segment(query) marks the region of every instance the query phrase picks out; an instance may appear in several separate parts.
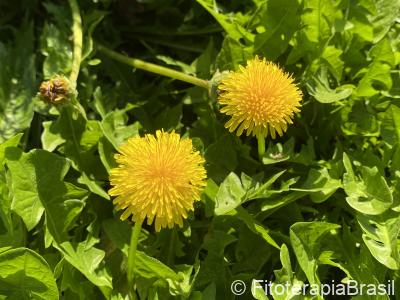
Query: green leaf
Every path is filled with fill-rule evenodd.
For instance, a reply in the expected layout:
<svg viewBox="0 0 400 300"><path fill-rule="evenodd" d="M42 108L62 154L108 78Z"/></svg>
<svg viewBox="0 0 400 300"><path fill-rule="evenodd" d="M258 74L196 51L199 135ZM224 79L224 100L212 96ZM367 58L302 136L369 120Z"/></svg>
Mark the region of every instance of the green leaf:
<svg viewBox="0 0 400 300"><path fill-rule="evenodd" d="M349 205L361 213L372 215L378 215L390 208L393 202L393 198L390 190L384 177L380 175L377 167L370 168L363 166L360 167L361 173L361 177L357 177L354 173L351 162L346 153L343 153L343 162L347 172L343 176L343 183L344 189L347 195L346 199Z"/></svg>
<svg viewBox="0 0 400 300"><path fill-rule="evenodd" d="M220 51L216 59L216 65L222 70L234 70L238 69L239 65L244 64L248 60L253 58L252 49L245 47L237 41L228 36L224 40Z"/></svg>
<svg viewBox="0 0 400 300"><path fill-rule="evenodd" d="M237 167L238 161L237 154L234 148L234 139L229 135L225 135L221 137L215 142L209 145L205 151L204 155L208 163L221 167L229 171L233 171Z"/></svg>
<svg viewBox="0 0 400 300"><path fill-rule="evenodd" d="M59 299L59 296L55 279L46 261L37 253L27 248L16 248L0 253L0 295L5 296L9 299L42 299L44 300Z"/></svg>
<svg viewBox="0 0 400 300"><path fill-rule="evenodd" d="M400 256L398 243L398 239L400 232L400 221L399 214L390 211L386 213L378 216L370 216L359 214L357 214L357 219L363 231L362 237L371 254L382 264L391 269L398 270L400 267Z"/></svg>
<svg viewBox="0 0 400 300"><path fill-rule="evenodd" d="M160 278L165 280L170 279L176 282L180 278L177 273L167 266L158 260L154 258L149 256L141 251L137 251L137 259L135 267L135 272L141 276L145 278Z"/></svg>
<svg viewBox="0 0 400 300"><path fill-rule="evenodd" d="M361 79L355 92L360 97L368 97L373 96L377 94L382 90L390 90L392 86L392 79L390 73L391 68L393 67L394 61L394 56L392 48L390 43L388 39L384 39L371 50L371 55L374 59L372 63L368 67L366 70L362 70L358 73L362 72L365 73Z"/></svg>
<svg viewBox="0 0 400 300"><path fill-rule="evenodd" d="M137 251L136 258L135 272L142 277L149 279L161 279L168 282L172 294L186 295L191 289L193 282L189 282L193 266L187 266L186 271L182 271L176 272L166 265L157 259L154 258L141 251ZM103 225L109 237L117 247L127 255L128 255L130 236L132 228L127 222L122 222L114 219L110 219L103 223Z"/></svg>
<svg viewBox="0 0 400 300"><path fill-rule="evenodd" d="M87 191L71 184L62 181L69 169L69 164L66 159L59 156L43 150L33 150L28 153L22 153L18 148L13 148L6 152L7 165L11 173L11 191L13 195L12 210L16 212L23 220L29 230L33 229L39 222L43 213L46 212L46 225L51 235L58 243L68 239L68 231L73 226L74 220L83 208L84 203L83 201L87 195Z"/></svg>
<svg viewBox="0 0 400 300"><path fill-rule="evenodd" d="M139 126L138 122L127 126L128 117L126 113L127 112L137 107L129 104L125 109L119 110L114 110L107 114L101 123L101 127L104 134L108 141L113 145L116 150L118 150L119 146L129 138L138 134Z"/></svg>
<svg viewBox="0 0 400 300"><path fill-rule="evenodd" d="M374 35L373 43L377 43L383 38L384 38L387 33L390 29L393 24L397 21L400 9L400 0L375 0L371 2L373 2L375 6L376 12L370 19L370 23L373 25L374 29L373 31Z"/></svg>
<svg viewBox="0 0 400 300"><path fill-rule="evenodd" d="M235 173L231 172L225 179L220 186L216 196L215 215L222 215L227 214L233 210L241 204L244 199L246 192L243 187L239 177Z"/></svg>
<svg viewBox="0 0 400 300"><path fill-rule="evenodd" d="M107 179L107 174L100 161L99 157L95 154L98 147L98 142L102 135L101 125L99 121L85 119L81 112L71 105L67 105L62 107L59 118L50 124L46 124L45 130L42 135L42 143L49 149L56 147L72 161L72 166L77 170L82 172L78 182L86 185L90 191L106 199L110 198L100 185L99 179Z"/></svg>
<svg viewBox="0 0 400 300"><path fill-rule="evenodd" d="M327 46L324 50L321 56L321 58L326 64L328 68L337 81L340 81L342 76L342 72L344 67L344 63L341 58L343 51L333 46Z"/></svg>
<svg viewBox="0 0 400 300"><path fill-rule="evenodd" d="M358 235L358 233L350 229L347 225L343 225L342 235L337 234L333 235L331 239L326 239L326 244L318 259L320 263L332 266L338 268L345 273L345 277L341 282L345 282L350 279L357 281L358 284L372 284L377 285L381 283L386 285L385 274L387 269L377 261L373 257ZM365 295L365 299L372 300L378 299L383 300L387 300L389 299L387 295L378 296L380 295Z"/></svg>
<svg viewBox="0 0 400 300"><path fill-rule="evenodd" d="M41 52L45 57L43 65L43 73L45 79L49 79L56 74L67 74L71 71L72 57L72 44L69 38L70 35L71 19L69 11L66 7L47 2L44 5L47 11L53 16L55 21L54 23L46 22L42 30L41 37Z"/></svg>
<svg viewBox="0 0 400 300"><path fill-rule="evenodd" d="M261 198L266 198L270 196L272 194L277 192L275 191L270 189L270 188L276 181L279 177L285 173L285 170L282 171L277 173L270 177L266 182L261 184L257 182L251 182L250 186L246 186L247 193L246 196L246 200L249 200Z"/></svg>
<svg viewBox="0 0 400 300"><path fill-rule="evenodd" d="M318 169L310 169L308 176L301 188L292 188L292 190L301 191L306 191L310 192L310 197L313 202L320 203L326 200L338 189L342 187L341 180L332 178L326 168Z"/></svg>
<svg viewBox="0 0 400 300"><path fill-rule="evenodd" d="M295 277L292 269L291 264L288 247L284 243L280 249L280 260L283 267L279 270L274 271L276 278L275 282L271 285L271 294L273 295L273 299L278 300L296 299L296 295L299 296L299 292L304 283ZM283 284L289 288L284 290L284 293L280 293L280 291L277 287L276 288L277 284L281 285Z"/></svg>
<svg viewBox="0 0 400 300"><path fill-rule="evenodd" d="M301 20L302 28L297 33L293 49L289 55L287 63L289 64L293 63L307 53L309 60L315 57L319 57L322 53L327 43L334 33L333 26L335 18L335 11L333 1L315 0L310 0L305 2L301 16Z"/></svg>
<svg viewBox="0 0 400 300"><path fill-rule="evenodd" d="M54 121L46 121L42 123L43 128L43 132L41 138L42 145L44 150L46 150L52 153L55 149L67 141L55 130L54 129Z"/></svg>
<svg viewBox="0 0 400 300"><path fill-rule="evenodd" d="M352 94L353 90L351 87L342 86L334 89L333 90L330 86L327 72L325 68L322 68L320 72L313 76L307 84L307 90L318 102L323 103L334 103L339 104L341 100L348 98Z"/></svg>
<svg viewBox="0 0 400 300"><path fill-rule="evenodd" d="M274 60L282 54L286 50L293 35L299 27L300 19L300 6L298 0L284 0L282 1L267 1L261 4L263 7L266 6L265 12L261 12L262 16L260 22L260 26L256 28L260 33L255 36L254 45L254 53L260 53L270 60Z"/></svg>
<svg viewBox="0 0 400 300"><path fill-rule="evenodd" d="M155 120L155 128L163 129L167 131L180 128L181 127L181 123L180 123L182 116L182 104L179 104L171 108L168 107L161 112L157 117Z"/></svg>
<svg viewBox="0 0 400 300"><path fill-rule="evenodd" d="M321 239L330 231L339 228L340 226L336 224L320 222L313 221L315 222L302 222L296 223L290 227L290 240L299 264L306 275L310 284L320 284L320 280L317 273L318 264L317 259L319 255L321 247Z"/></svg>
<svg viewBox="0 0 400 300"><path fill-rule="evenodd" d="M243 221L248 227L251 231L258 235L259 235L269 244L278 249L280 249L280 248L276 242L271 236L270 234L270 230L267 229L256 221L245 209L239 207L237 211L237 217Z"/></svg>
<svg viewBox="0 0 400 300"><path fill-rule="evenodd" d="M288 194L284 195L279 195L279 194L275 197L271 199L268 199L263 202L261 206L261 210L265 212L277 210L277 209L290 204L291 203L303 197L308 194L307 192L295 191L293 191ZM290 182L290 184L295 183L295 180L294 182Z"/></svg>
<svg viewBox="0 0 400 300"><path fill-rule="evenodd" d="M94 284L99 287L112 288L112 284L111 279L104 268L99 268L99 267L103 260L105 255L105 251L92 247L88 247L85 241L77 244L73 244L70 242L65 242L58 244L53 244L64 256L66 260L83 274Z"/></svg>
<svg viewBox="0 0 400 300"><path fill-rule="evenodd" d="M254 281L251 285L251 292L254 299L261 300L269 300L269 298L266 294L266 292L263 284L258 283L260 282Z"/></svg>
<svg viewBox="0 0 400 300"><path fill-rule="evenodd" d="M0 64L1 68L0 73L0 142L2 142L19 132L28 128L33 117L33 97L35 93L36 85L35 78L36 74L35 67L35 57L33 51L33 25L25 22L18 30L18 34L14 38L14 42L8 45L6 45L0 42Z"/></svg>
<svg viewBox="0 0 400 300"><path fill-rule="evenodd" d="M4 165L3 164L5 160L5 155L8 147L17 147L21 139L23 134L21 133L10 138L1 144L0 145L0 165Z"/></svg>
<svg viewBox="0 0 400 300"><path fill-rule="evenodd" d="M235 40L240 40L238 39L244 38L249 41L252 41L254 38L253 34L249 33L245 28L241 26L239 22L230 16L223 14L218 12L218 8L215 1L209 0L196 0L199 4L211 14L217 21L230 37L231 37Z"/></svg>
<svg viewBox="0 0 400 300"><path fill-rule="evenodd" d="M82 51L82 61L89 57L93 50L93 40L92 36L94 31L99 24L103 19L106 16L107 12L98 10L93 10L88 13L88 14L83 16L84 32L84 36L86 36L86 39L84 39L84 43ZM88 60L88 64L93 66L99 64L101 61L98 59L94 59L89 61Z"/></svg>

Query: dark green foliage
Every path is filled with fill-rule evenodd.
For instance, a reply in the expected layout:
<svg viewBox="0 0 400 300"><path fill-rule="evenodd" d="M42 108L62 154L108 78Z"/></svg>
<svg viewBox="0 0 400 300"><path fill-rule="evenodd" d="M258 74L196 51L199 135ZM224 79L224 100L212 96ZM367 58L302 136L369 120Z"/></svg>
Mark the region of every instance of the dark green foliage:
<svg viewBox="0 0 400 300"><path fill-rule="evenodd" d="M0 299L127 299L126 263L132 225L130 221L121 221L107 193L109 170L115 166L114 155L121 144L132 135L174 130L193 139L193 145L205 156L208 180L201 199L182 227L156 233L152 226L145 225L139 239L135 281L139 299L235 299L230 283L242 279L248 287L242 299L322 299L322 296L284 294L265 295L261 289L250 290L252 279L267 280L275 284L289 282L291 286L353 279L362 284L386 283L392 279L400 292L400 70L400 0L259 0L245 1L121 0L79 1L83 24L83 59L77 84L78 100L86 114L68 105L57 109L48 107L35 98L40 82L58 74L69 75L72 63L71 13L67 1L43 1L18 0L0 2L0 242ZM110 59L96 50L96 43L101 43L119 52L206 79L217 78L223 71L236 69L255 55L272 60L293 75L304 94L301 111L282 138L267 139L267 152L259 159L256 138L234 135L223 127L228 118L220 113L216 97L197 87L132 68ZM353 299L390 299L386 296L364 296Z"/></svg>

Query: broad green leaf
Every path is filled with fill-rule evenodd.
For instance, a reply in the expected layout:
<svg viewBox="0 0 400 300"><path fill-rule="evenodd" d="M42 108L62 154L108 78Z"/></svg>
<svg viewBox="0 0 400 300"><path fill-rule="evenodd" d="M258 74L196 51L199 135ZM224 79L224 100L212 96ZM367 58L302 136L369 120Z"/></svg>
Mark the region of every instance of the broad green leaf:
<svg viewBox="0 0 400 300"><path fill-rule="evenodd" d="M374 27L373 31L374 35L373 43L379 42L387 33L390 29L393 24L398 20L398 16L400 11L400 0L375 0L371 2L373 2L377 13L370 17L370 22Z"/></svg>
<svg viewBox="0 0 400 300"><path fill-rule="evenodd" d="M399 252L398 239L400 232L400 218L398 213L391 212L390 212L377 216L369 216L362 214L357 214L357 219L363 231L362 238L373 256L382 264L391 269L398 270L400 267L400 256Z"/></svg>
<svg viewBox="0 0 400 300"><path fill-rule="evenodd" d="M343 161L346 171L346 172L343 176L343 186L347 195L346 199L349 205L361 213L372 215L377 215L382 213L391 207L393 200L392 194L384 177L379 174L378 167L371 168L363 166L360 167L361 172L361 176L359 177L355 175L351 162L346 153L343 153Z"/></svg>
<svg viewBox="0 0 400 300"><path fill-rule="evenodd" d="M265 12L262 13L260 24L257 28L260 33L256 34L254 42L255 53L260 53L270 60L274 60L282 54L287 48L290 40L297 29L298 29L300 21L300 6L298 0L285 0L283 1L266 1L261 5L266 6Z"/></svg>
<svg viewBox="0 0 400 300"><path fill-rule="evenodd" d="M317 260L321 247L321 241L323 237L329 233L329 231L339 228L340 226L336 224L320 222L313 221L315 222L302 222L296 223L290 227L290 240L299 264L306 275L310 284L319 284L320 280L317 273L318 264Z"/></svg>
<svg viewBox="0 0 400 300"><path fill-rule="evenodd" d="M371 8L371 1L361 1L359 5L350 5L348 15L349 13L349 23L347 24L349 31L362 39L366 41L372 42L374 38L374 30L373 25L367 17L367 15L373 15L373 8Z"/></svg>
<svg viewBox="0 0 400 300"><path fill-rule="evenodd" d="M320 264L326 264L338 268L343 271L346 277L341 282L345 282L350 279L355 281L359 284L385 284L385 276L386 268L376 260L372 256L368 249L355 232L350 232L350 228L344 224L342 232L342 235L337 234L333 235L331 239L327 240L323 251L319 256L318 260ZM363 298L370 300L387 300L389 299L387 295L378 296L380 295L364 295Z"/></svg>
<svg viewBox="0 0 400 300"><path fill-rule="evenodd" d="M46 300L59 299L56 281L50 268L45 260L38 253L26 248L16 248L0 253L0 296L7 296L3 299L39 299Z"/></svg>
<svg viewBox="0 0 400 300"><path fill-rule="evenodd" d="M23 153L17 148L10 149L6 153L7 165L11 173L11 191L13 195L12 210L16 212L24 221L29 231L33 229L39 222L43 213L45 212L46 218L46 225L53 238L59 243L68 239L68 231L73 226L75 218L79 214L83 207L84 203L83 201L87 195L87 191L71 184L62 181L69 169L69 164L67 160L59 156L43 150L33 150L28 153Z"/></svg>
<svg viewBox="0 0 400 300"><path fill-rule="evenodd" d="M3 165L5 158L5 154L8 147L17 147L21 139L23 134L21 132L20 134L16 134L16 135L10 138L1 144L0 145L0 165Z"/></svg>
<svg viewBox="0 0 400 300"><path fill-rule="evenodd" d="M71 20L69 12L65 7L48 2L47 1L44 5L47 11L54 16L55 23L45 22L41 35L41 52L45 57L43 65L43 70L44 78L48 79L57 74L68 74L71 68L72 60L72 44L69 38L70 34Z"/></svg>
<svg viewBox="0 0 400 300"><path fill-rule="evenodd" d="M365 70L365 74L361 79L355 92L360 97L369 97L378 94L380 90L389 90L392 86L392 81L390 76L390 72L391 68L388 64L377 62L372 64ZM374 88L374 84L375 84L379 88ZM380 84L378 86L376 84Z"/></svg>
<svg viewBox="0 0 400 300"><path fill-rule="evenodd" d="M1 68L0 73L0 142L3 142L17 133L28 128L33 117L33 98L35 94L36 84L35 57L33 53L33 24L23 22L23 25L18 29L13 43L7 44L0 43L0 64Z"/></svg>
<svg viewBox="0 0 400 300"><path fill-rule="evenodd" d="M390 75L390 71L393 66L394 62L394 56L393 52L392 47L388 39L384 39L372 49L370 54L373 58L373 62L369 65L367 69L359 71L365 73L361 79L355 92L358 96L362 97L366 97L373 96L379 93L380 90L390 90L392 86L392 79Z"/></svg>
<svg viewBox="0 0 400 300"><path fill-rule="evenodd" d="M44 150L46 150L50 152L52 152L56 149L66 141L55 129L54 131L54 121L46 121L42 123L43 128L43 132L41 138L42 145Z"/></svg>
<svg viewBox="0 0 400 300"><path fill-rule="evenodd" d="M53 245L64 255L64 257L66 260L83 274L89 280L94 284L99 287L112 288L112 284L111 279L107 272L104 268L99 268L99 267L103 260L105 255L104 251L100 249L92 247L87 247L86 242L81 242L77 244L74 244L70 242L61 242L63 243Z"/></svg>
<svg viewBox="0 0 400 300"><path fill-rule="evenodd" d="M345 135L354 136L361 135L367 137L379 136L379 124L375 114L371 114L369 111L370 109L363 100L361 100L354 103L351 108L345 109L341 109L343 114L342 119L341 129Z"/></svg>
<svg viewBox="0 0 400 300"><path fill-rule="evenodd" d="M77 170L82 172L78 182L86 185L90 191L106 199L110 198L100 185L99 179L105 180L107 176L106 172L101 163L99 158L96 154L98 146L97 144L102 135L102 132L99 121L85 119L81 112L70 105L61 108L60 116L57 120L48 125L46 124L45 130L42 135L42 142L50 149L57 145L59 150L72 161L72 166Z"/></svg>
<svg viewBox="0 0 400 300"><path fill-rule="evenodd" d="M310 60L321 55L327 43L334 33L333 26L335 18L335 13L334 2L331 0L309 0L304 2L303 10L301 16L302 28L297 32L293 49L289 55L287 63L291 64L298 60L301 57L306 54Z"/></svg>
<svg viewBox="0 0 400 300"><path fill-rule="evenodd" d="M282 265L282 269L279 271L274 271L278 278L279 277L283 283L285 279L291 281L293 278L291 263L290 258L289 251L286 245L284 244L283 243L280 249L280 258Z"/></svg>
<svg viewBox="0 0 400 300"><path fill-rule="evenodd" d="M332 178L326 168L318 169L310 169L308 176L301 188L292 188L292 190L310 192L310 196L311 200L317 203L320 203L328 199L337 189L342 187L340 180Z"/></svg>
<svg viewBox="0 0 400 300"><path fill-rule="evenodd" d="M245 47L236 40L228 36L226 36L222 44L222 47L216 59L216 63L217 67L219 67L221 71L224 70L230 70L234 71L234 70L238 69L239 65L245 64L247 60L252 59L253 57L252 49Z"/></svg>
<svg viewBox="0 0 400 300"><path fill-rule="evenodd" d="M321 56L321 58L326 64L328 68L334 77L339 81L341 80L344 63L341 57L343 51L333 46L327 46L324 50Z"/></svg>
<svg viewBox="0 0 400 300"><path fill-rule="evenodd" d="M283 144L270 142L268 146L267 150L262 158L263 164L267 165L280 163L286 161L288 161L300 164L309 165L313 164L315 157L314 141L311 137L307 140L306 144L302 144L300 152L295 152L295 139L292 137Z"/></svg>
<svg viewBox="0 0 400 300"><path fill-rule="evenodd" d="M233 172L228 175L220 186L218 192L216 196L215 215L222 215L227 214L233 210L241 204L244 199L246 192L243 187L239 177Z"/></svg>
<svg viewBox="0 0 400 300"><path fill-rule="evenodd" d="M101 127L104 135L107 139L114 147L117 150L121 144L129 138L138 134L139 126L138 122L127 126L128 117L126 113L127 112L135 108L137 106L128 105L125 109L119 110L114 110L107 114L101 123Z"/></svg>

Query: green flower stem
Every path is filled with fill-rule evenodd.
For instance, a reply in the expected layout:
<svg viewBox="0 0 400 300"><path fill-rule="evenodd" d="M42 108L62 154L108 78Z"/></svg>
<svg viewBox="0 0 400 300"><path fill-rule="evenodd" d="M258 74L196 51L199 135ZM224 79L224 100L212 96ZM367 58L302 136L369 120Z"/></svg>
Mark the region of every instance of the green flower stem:
<svg viewBox="0 0 400 300"><path fill-rule="evenodd" d="M171 78L182 81L210 90L211 85L210 85L209 81L205 80L168 68L151 63L138 59L129 57L116 52L104 46L98 44L97 49L109 57L118 61L139 69L154 73Z"/></svg>
<svg viewBox="0 0 400 300"><path fill-rule="evenodd" d="M142 226L142 222L136 222L132 231L130 244L128 256L128 263L127 276L129 288L131 291L131 296L133 299L135 294L134 287L134 273L136 258L136 253L138 241Z"/></svg>
<svg viewBox="0 0 400 300"><path fill-rule="evenodd" d="M265 137L263 136L257 136L258 146L258 152L260 160L261 160L265 152Z"/></svg>
<svg viewBox="0 0 400 300"><path fill-rule="evenodd" d="M76 82L79 74L80 66L82 58L82 46L83 42L82 29L82 22L78 4L76 0L69 0L69 4L71 9L73 22L72 28L73 36L73 59L71 69L70 77L70 81L76 86Z"/></svg>

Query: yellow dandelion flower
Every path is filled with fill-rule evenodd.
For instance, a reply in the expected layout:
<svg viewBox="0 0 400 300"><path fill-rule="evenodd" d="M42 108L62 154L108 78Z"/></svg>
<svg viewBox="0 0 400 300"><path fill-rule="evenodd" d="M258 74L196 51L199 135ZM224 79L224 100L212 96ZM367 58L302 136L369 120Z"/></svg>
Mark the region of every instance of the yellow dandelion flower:
<svg viewBox="0 0 400 300"><path fill-rule="evenodd" d="M231 116L229 121L224 125L232 132L237 130L237 136L241 135L245 129L248 135L253 134L259 138L263 138L267 136L269 132L273 139L277 133L281 136L287 129L287 124L291 124L294 113L299 111L300 104L302 97L302 93L296 85L292 76L285 72L272 62L257 58L248 61L246 67L240 66L238 71L230 73L224 77L218 87L220 92L219 103L222 105L221 112Z"/></svg>
<svg viewBox="0 0 400 300"><path fill-rule="evenodd" d="M114 155L119 166L111 170L110 181L113 186L108 193L112 196L118 196L113 200L117 210L124 210L121 216L122 221L131 216L134 222L142 222L146 217L149 225L155 220L156 231L166 227L172 228L176 224L182 227L184 219L193 208L194 201L199 200L202 189L205 185L206 172L203 165L205 160L198 152L193 150L192 141L188 139L181 139L179 135L173 132L167 133L158 130L155 136L148 134L143 137L131 137L119 150L120 154Z"/></svg>

